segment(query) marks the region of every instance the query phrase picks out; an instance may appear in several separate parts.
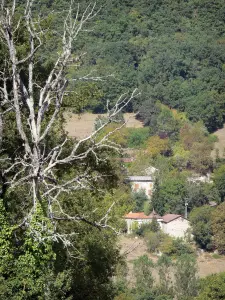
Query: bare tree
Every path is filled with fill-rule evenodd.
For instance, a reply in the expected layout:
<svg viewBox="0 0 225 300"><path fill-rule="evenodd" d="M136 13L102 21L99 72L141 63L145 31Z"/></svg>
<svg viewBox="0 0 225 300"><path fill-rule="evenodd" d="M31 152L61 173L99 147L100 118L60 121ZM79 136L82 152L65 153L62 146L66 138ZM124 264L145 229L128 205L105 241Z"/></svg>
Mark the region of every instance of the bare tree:
<svg viewBox="0 0 225 300"><path fill-rule="evenodd" d="M105 148L119 150L119 146L109 140L110 133L99 139L99 133L133 98L138 95L135 89L131 95L124 94L120 97L113 108L108 110L108 120L97 130L87 137L78 141L74 140L69 153L64 154L70 140L66 135L62 141L47 152L46 142L49 134L54 126L60 112L64 97L67 91L68 81L66 74L71 63L79 62L80 56L75 58L72 49L73 41L78 38L78 34L85 29L85 25L96 15L96 4L91 2L81 14L78 4L75 15L72 2L64 22L64 28L62 38L62 48L45 82L42 86L35 80L35 65L37 56L43 45L43 38L45 31L41 27L41 19L32 12L33 0L27 0L24 12L19 19L15 18L17 7L16 0L13 0L11 4L2 0L1 4L0 33L1 42L7 50L8 57L5 61L5 67L0 74L0 89L1 93L0 112L0 144L4 128L4 116L9 111L14 111L18 133L23 142L23 149L13 162L7 157L7 167L1 172L7 179L6 186L13 191L19 186L27 186L30 193L31 204L30 209L21 222L25 227L29 225L40 201L45 201L47 208L47 215L50 220L64 219L87 222L99 228L109 227L108 218L114 202L108 209L103 217L99 220L92 222L88 219L88 216L70 215L63 210L60 201L60 194L89 188L90 176L87 170L68 180L59 181L56 175L57 168L63 165L85 160L89 154L93 154L98 163L99 158L99 150ZM17 33L22 23L29 41L29 51L22 59L17 52ZM21 74L21 69L27 76L26 83ZM56 239L61 238L56 232L51 235ZM86 75L82 79L87 80L90 76ZM99 78L89 78L96 81ZM25 107L27 113L22 113ZM89 147L82 147L88 143ZM13 176L6 176L13 173ZM120 126L115 130L119 130Z"/></svg>

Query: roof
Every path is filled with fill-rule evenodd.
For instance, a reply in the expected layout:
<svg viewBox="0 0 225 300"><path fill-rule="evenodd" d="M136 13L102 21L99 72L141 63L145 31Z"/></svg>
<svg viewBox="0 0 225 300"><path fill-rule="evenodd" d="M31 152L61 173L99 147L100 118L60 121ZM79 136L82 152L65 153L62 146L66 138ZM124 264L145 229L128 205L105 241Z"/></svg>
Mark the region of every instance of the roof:
<svg viewBox="0 0 225 300"><path fill-rule="evenodd" d="M180 217L182 217L182 215L172 214L167 214L162 217L164 222L167 223L168 223Z"/></svg>
<svg viewBox="0 0 225 300"><path fill-rule="evenodd" d="M150 176L129 176L128 179L130 181L153 181L152 177Z"/></svg>
<svg viewBox="0 0 225 300"><path fill-rule="evenodd" d="M135 213L131 212L125 215L124 218L127 219L151 219L155 218L158 219L162 219L162 217L156 213L155 213L154 209L153 212L149 215L147 216L143 213L145 212L137 212Z"/></svg>

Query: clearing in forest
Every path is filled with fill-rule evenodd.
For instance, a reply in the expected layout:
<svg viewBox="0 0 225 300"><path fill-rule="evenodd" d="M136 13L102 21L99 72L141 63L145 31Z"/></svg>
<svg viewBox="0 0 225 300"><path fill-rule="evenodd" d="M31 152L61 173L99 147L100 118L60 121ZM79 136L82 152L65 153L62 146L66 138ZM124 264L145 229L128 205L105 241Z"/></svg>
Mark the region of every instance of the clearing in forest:
<svg viewBox="0 0 225 300"><path fill-rule="evenodd" d="M79 139L81 139L89 135L94 130L94 126L96 118L99 116L108 116L105 114L94 114L90 113L76 114L69 112L65 112L64 115L66 122L65 129L71 137L75 137ZM126 113L123 115L126 122L126 127L134 128L138 128L143 127L143 126L142 122L141 122L135 118L135 114L133 113Z"/></svg>

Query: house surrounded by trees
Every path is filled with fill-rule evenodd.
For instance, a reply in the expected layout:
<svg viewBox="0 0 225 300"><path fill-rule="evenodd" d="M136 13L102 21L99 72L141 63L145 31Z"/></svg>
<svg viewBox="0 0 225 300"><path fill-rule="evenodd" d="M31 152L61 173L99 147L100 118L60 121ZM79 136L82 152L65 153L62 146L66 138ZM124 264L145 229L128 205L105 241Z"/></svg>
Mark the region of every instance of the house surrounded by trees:
<svg viewBox="0 0 225 300"><path fill-rule="evenodd" d="M136 213L131 212L125 215L124 218L127 224L127 234L132 233L133 229L134 228L138 226L139 227L144 224L151 223L154 218L157 221L160 226L161 230L165 233L177 238L180 237L184 237L187 231L190 227L189 221L182 216L183 215L173 214L166 214L163 216L158 215L154 210L147 216L146 216L144 212L134 212Z"/></svg>

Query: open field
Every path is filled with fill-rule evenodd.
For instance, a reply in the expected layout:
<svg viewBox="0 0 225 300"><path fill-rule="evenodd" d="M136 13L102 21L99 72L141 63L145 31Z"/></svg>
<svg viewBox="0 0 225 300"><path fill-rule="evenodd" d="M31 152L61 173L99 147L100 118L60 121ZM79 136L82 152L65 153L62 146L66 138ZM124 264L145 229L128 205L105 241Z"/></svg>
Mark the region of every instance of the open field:
<svg viewBox="0 0 225 300"><path fill-rule="evenodd" d="M217 130L214 134L215 135L218 137L218 142L215 143L214 149L211 154L214 159L216 156L217 151L218 151L219 157L224 158L225 156L225 123L223 128ZM219 150L216 150L217 149Z"/></svg>
<svg viewBox="0 0 225 300"><path fill-rule="evenodd" d="M79 114L74 114L69 112L65 112L64 116L66 120L66 124L65 128L71 137L75 137L79 139L86 137L93 131L95 121L98 116L98 114L86 113L78 115ZM136 120L135 115L134 113L124 113L124 118L126 122L126 127L137 128L143 127L143 125L140 121ZM101 114L101 116L106 116L106 114Z"/></svg>
<svg viewBox="0 0 225 300"><path fill-rule="evenodd" d="M126 259L128 264L129 272L129 277L132 281L132 261L145 254L155 262L158 260L157 256L155 256L147 252L147 248L142 238L133 238L125 236L121 236L120 239L121 253L125 255L126 255ZM197 259L199 272L198 270L198 272L200 277L204 277L209 275L215 273L225 272L225 257L222 257L218 259L213 258L210 253L204 253L200 255L199 255ZM157 279L157 274L153 272L153 274Z"/></svg>

